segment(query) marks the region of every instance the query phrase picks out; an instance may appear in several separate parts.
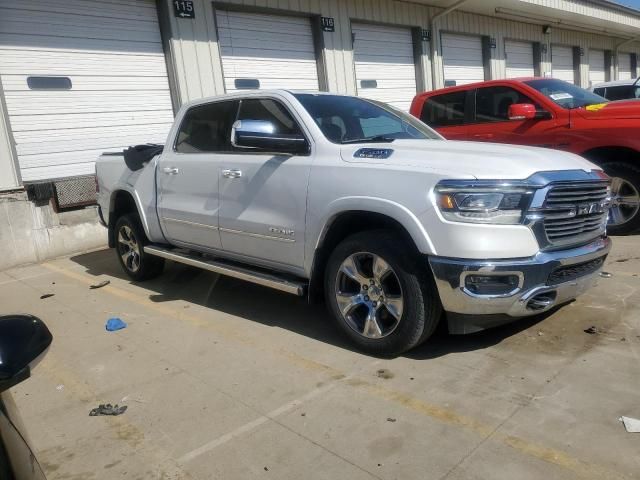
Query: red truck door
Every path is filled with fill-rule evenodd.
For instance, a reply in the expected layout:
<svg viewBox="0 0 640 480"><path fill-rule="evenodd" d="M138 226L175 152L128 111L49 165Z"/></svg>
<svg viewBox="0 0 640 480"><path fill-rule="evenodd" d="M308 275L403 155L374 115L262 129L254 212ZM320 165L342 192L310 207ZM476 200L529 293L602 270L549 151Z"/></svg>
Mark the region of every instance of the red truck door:
<svg viewBox="0 0 640 480"><path fill-rule="evenodd" d="M474 110L468 125L467 140L480 141L550 147L555 145L559 126L558 121L554 114L545 109L531 98L518 90L509 86L492 86L475 89L473 102ZM514 104L533 104L536 108L538 118L519 120L509 120L509 107Z"/></svg>

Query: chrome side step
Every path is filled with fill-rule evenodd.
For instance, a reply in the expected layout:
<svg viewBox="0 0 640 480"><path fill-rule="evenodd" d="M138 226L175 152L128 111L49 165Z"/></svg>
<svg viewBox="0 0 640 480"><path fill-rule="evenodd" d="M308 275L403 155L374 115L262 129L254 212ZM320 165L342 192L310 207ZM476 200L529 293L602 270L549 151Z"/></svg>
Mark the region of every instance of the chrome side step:
<svg viewBox="0 0 640 480"><path fill-rule="evenodd" d="M208 259L195 255L183 250L179 250L149 245L144 247L145 253L206 270L239 279L299 296L304 296L306 284L303 282L277 276L266 271L256 270L219 260Z"/></svg>

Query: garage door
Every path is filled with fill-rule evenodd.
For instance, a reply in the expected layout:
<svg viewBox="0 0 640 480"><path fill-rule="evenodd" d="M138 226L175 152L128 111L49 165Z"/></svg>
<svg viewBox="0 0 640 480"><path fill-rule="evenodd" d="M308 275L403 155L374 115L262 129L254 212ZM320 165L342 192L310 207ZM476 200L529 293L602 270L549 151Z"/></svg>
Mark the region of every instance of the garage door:
<svg viewBox="0 0 640 480"><path fill-rule="evenodd" d="M164 143L173 118L169 87L154 0L125 0L107 2L98 0L68 0L64 2L52 2L45 0L0 0L0 73L23 180L28 181L92 174L96 157L104 151L119 151L128 145L152 142Z"/></svg>
<svg viewBox="0 0 640 480"><path fill-rule="evenodd" d="M552 76L557 79L563 80L570 83L574 83L575 79L574 75L573 52L573 47L556 45L552 45Z"/></svg>
<svg viewBox="0 0 640 480"><path fill-rule="evenodd" d="M218 10L216 14L220 50L226 91L230 92L241 89L265 89L282 88L296 90L319 90L317 67L310 18L237 12Z"/></svg>
<svg viewBox="0 0 640 480"><path fill-rule="evenodd" d="M412 100L417 91L412 37L410 28L403 28L352 23L355 70L358 95L368 98L385 102L404 110L408 111Z"/></svg>
<svg viewBox="0 0 640 480"><path fill-rule="evenodd" d="M535 76L533 50L533 45L529 42L524 42L509 40L505 40L506 78L525 77L530 77Z"/></svg>
<svg viewBox="0 0 640 480"><path fill-rule="evenodd" d="M605 55L603 50L595 50L591 49L589 52L589 78L590 86L598 84L606 81L605 68Z"/></svg>
<svg viewBox="0 0 640 480"><path fill-rule="evenodd" d="M476 82L484 81L484 72L481 37L477 36L463 35L447 33L442 33L441 37L445 86L460 85Z"/></svg>
<svg viewBox="0 0 640 480"><path fill-rule="evenodd" d="M632 78L631 65L631 61L630 54L626 53L619 53L618 58L618 80L624 80Z"/></svg>

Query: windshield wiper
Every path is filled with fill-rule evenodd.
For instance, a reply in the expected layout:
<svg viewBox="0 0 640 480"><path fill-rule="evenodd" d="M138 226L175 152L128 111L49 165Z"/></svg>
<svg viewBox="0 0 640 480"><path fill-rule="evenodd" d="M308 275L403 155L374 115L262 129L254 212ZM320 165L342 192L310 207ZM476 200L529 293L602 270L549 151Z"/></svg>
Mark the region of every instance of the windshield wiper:
<svg viewBox="0 0 640 480"><path fill-rule="evenodd" d="M349 139L341 141L341 144L368 143L381 142L391 143L396 139L387 136L381 135L377 135L379 136L375 136L359 139Z"/></svg>

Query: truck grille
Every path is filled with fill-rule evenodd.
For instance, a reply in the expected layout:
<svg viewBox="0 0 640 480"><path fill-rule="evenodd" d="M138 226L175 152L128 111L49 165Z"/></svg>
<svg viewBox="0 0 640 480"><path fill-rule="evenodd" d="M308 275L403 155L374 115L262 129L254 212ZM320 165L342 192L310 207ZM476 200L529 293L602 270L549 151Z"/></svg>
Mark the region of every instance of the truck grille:
<svg viewBox="0 0 640 480"><path fill-rule="evenodd" d="M607 182L597 182L567 185L556 185L551 187L547 194L543 207L544 229L548 242L553 246L562 246L589 241L605 233L608 213L609 187Z"/></svg>

